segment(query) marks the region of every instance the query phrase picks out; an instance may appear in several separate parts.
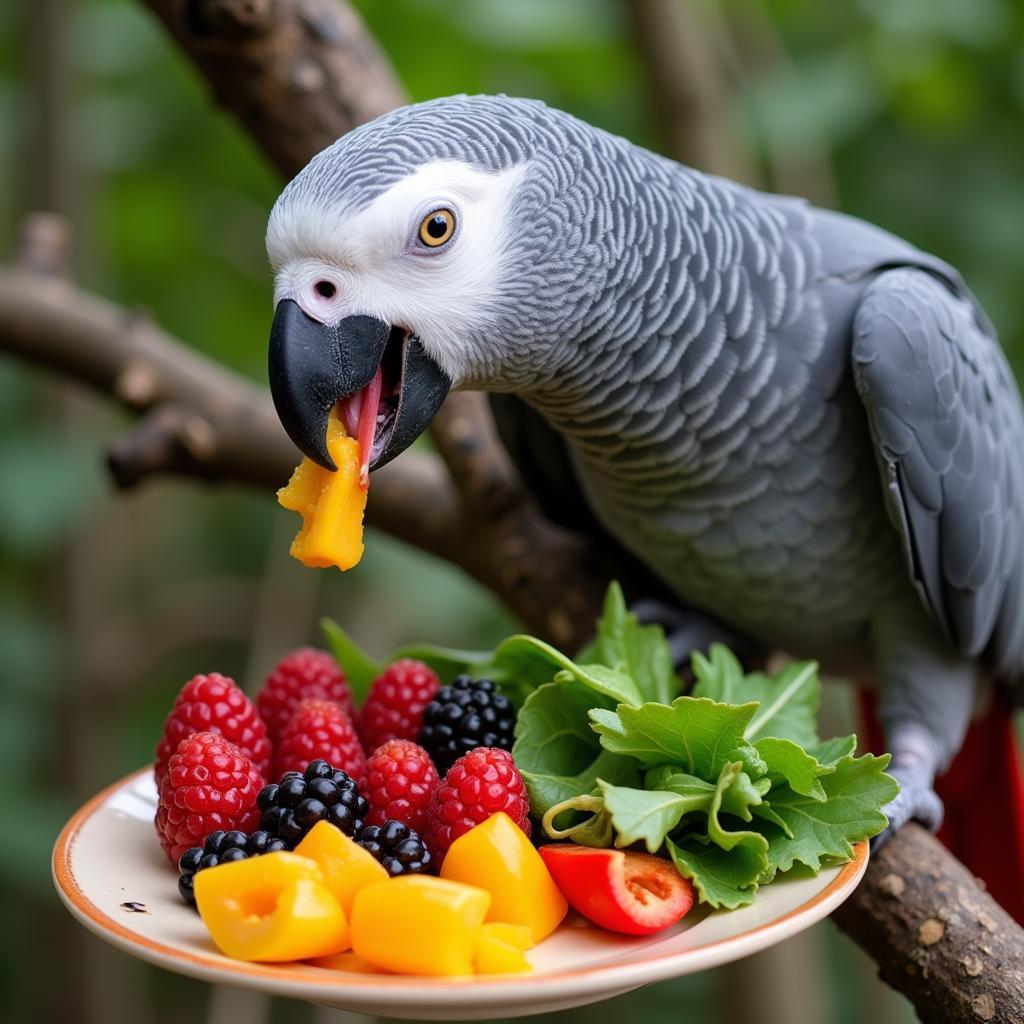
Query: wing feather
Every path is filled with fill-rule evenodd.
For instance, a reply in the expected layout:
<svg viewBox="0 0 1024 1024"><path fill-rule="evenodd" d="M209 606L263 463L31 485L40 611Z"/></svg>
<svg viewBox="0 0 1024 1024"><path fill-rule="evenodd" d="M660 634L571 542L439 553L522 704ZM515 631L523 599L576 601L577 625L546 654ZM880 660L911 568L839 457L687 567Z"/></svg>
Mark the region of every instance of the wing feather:
<svg viewBox="0 0 1024 1024"><path fill-rule="evenodd" d="M1020 676L1024 665L1024 411L1016 382L992 331L969 299L926 270L905 268L883 272L867 289L854 318L853 375L868 416L890 514L902 538L908 569L927 607L952 641L972 657L987 651L996 667L1007 676Z"/></svg>

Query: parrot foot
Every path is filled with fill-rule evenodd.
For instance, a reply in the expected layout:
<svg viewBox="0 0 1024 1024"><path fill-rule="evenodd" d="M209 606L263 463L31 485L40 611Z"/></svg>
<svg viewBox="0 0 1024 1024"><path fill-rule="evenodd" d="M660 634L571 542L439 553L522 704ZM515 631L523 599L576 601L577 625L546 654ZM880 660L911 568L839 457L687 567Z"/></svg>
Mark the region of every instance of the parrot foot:
<svg viewBox="0 0 1024 1024"><path fill-rule="evenodd" d="M901 789L897 796L882 809L890 821L886 829L871 840L871 850L876 853L907 821L916 820L934 833L942 823L944 812L943 804L933 788L931 779L925 776L919 766L909 767L890 767L889 772L899 782Z"/></svg>
<svg viewBox="0 0 1024 1024"><path fill-rule="evenodd" d="M697 650L705 654L713 643L721 643L729 647L741 662L746 663L757 653L751 642L725 624L698 610L672 604L655 599L641 599L631 605L631 611L636 614L641 623L660 625L664 630L672 654L673 664L677 671L689 666L692 653Z"/></svg>

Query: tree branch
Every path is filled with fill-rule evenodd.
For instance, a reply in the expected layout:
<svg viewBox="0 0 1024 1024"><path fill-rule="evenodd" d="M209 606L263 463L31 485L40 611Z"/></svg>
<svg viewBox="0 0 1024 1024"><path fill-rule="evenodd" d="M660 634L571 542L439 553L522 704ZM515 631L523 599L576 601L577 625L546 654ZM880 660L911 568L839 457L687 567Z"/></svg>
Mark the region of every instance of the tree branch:
<svg viewBox="0 0 1024 1024"><path fill-rule="evenodd" d="M872 856L866 876L852 897L833 914L834 921L867 951L879 965L880 977L911 1000L924 1024L1024 1023L1024 931L981 887L969 871L951 856L934 836L915 824L908 824L878 853Z"/></svg>
<svg viewBox="0 0 1024 1024"><path fill-rule="evenodd" d="M296 459L296 451L284 433L266 396L247 381L171 338L141 313L128 311L79 290L67 282L14 266L0 271L0 347L34 364L58 371L114 398L118 403L136 414L149 413L141 432L124 439L112 450L111 459L117 481L128 486L152 472L178 473L212 479L231 479L267 487L282 484Z"/></svg>
<svg viewBox="0 0 1024 1024"><path fill-rule="evenodd" d="M285 178L293 177L313 155L353 128L406 102L403 92L390 65L354 10L346 3L329 0L146 0L147 6L157 15L209 84L216 102L233 113Z"/></svg>
<svg viewBox="0 0 1024 1024"><path fill-rule="evenodd" d="M89 386L141 418L137 426L110 446L107 458L117 484L128 488L157 473L239 482L267 489L282 486L300 457L280 425L267 392L169 335L142 313L129 311L81 290L49 273L61 263L56 249L67 238L52 218L31 218L26 228L22 265L0 268L0 349ZM496 438L482 395L453 395L433 434L454 468L454 479L438 457L411 451L373 475L366 522L458 566L498 594L535 632L571 649L583 640L596 611L608 572L580 540L549 524L523 489Z"/></svg>

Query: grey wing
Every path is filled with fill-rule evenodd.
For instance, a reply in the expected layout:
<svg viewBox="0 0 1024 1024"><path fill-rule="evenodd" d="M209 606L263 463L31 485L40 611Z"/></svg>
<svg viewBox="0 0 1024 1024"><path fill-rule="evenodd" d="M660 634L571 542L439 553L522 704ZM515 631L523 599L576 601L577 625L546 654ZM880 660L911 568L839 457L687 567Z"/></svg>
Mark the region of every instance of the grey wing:
<svg viewBox="0 0 1024 1024"><path fill-rule="evenodd" d="M899 269L882 273L868 287L855 315L852 354L854 379L867 412L890 515L902 538L908 570L925 603L950 640L971 657L985 653L998 673L1018 679L1024 669L1024 413L1017 384L995 337L969 297L921 269Z"/></svg>

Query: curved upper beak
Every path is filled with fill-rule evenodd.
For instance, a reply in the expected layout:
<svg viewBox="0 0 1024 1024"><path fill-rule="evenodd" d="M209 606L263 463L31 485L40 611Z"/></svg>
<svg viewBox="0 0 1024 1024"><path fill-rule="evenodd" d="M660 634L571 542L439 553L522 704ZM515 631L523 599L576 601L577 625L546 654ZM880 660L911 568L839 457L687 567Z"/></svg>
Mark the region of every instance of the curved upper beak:
<svg viewBox="0 0 1024 1024"><path fill-rule="evenodd" d="M451 388L451 381L423 349L417 339L377 318L360 315L346 317L336 324L323 324L311 318L290 298L277 304L271 331L269 350L269 377L273 401L283 427L302 453L328 470L336 468L326 446L328 418L336 402L357 396L356 406L372 418L368 426L361 422L359 433L362 442L365 426L372 443L366 461L371 471L385 464L411 444L426 428ZM372 406L366 396L374 394Z"/></svg>

